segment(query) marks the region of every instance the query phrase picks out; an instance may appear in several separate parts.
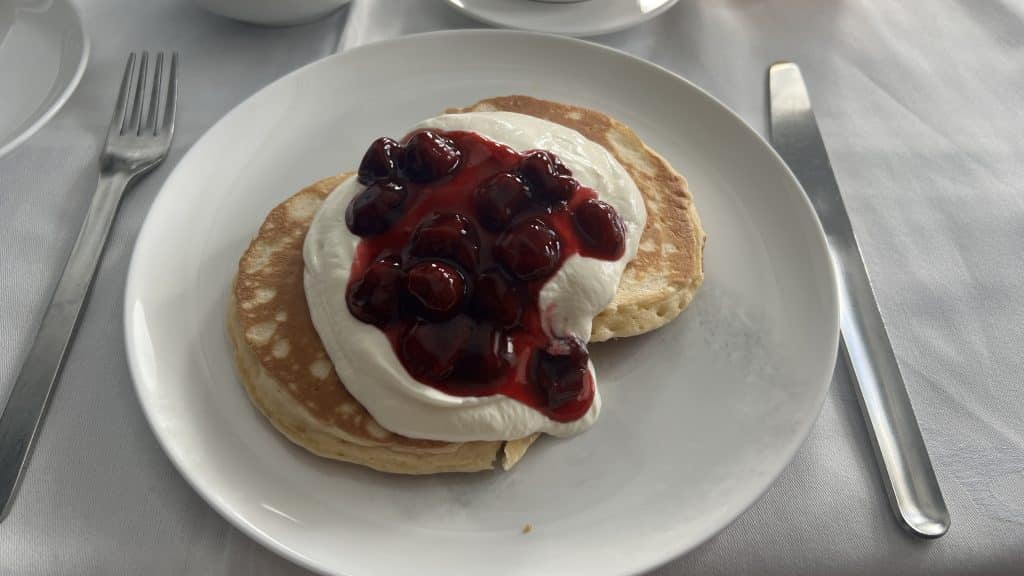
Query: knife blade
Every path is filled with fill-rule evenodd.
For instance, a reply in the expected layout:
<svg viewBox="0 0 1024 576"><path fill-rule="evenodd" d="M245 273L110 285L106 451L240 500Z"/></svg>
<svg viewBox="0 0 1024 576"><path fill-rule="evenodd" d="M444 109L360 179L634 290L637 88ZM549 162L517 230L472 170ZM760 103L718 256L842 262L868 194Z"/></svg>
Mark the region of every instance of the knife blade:
<svg viewBox="0 0 1024 576"><path fill-rule="evenodd" d="M820 219L836 269L840 306L841 347L858 398L891 507L903 526L912 533L927 538L940 537L948 531L950 517L928 454L869 280L868 274L822 139L800 70L793 62L778 62L769 68L770 120L771 143L802 185Z"/></svg>

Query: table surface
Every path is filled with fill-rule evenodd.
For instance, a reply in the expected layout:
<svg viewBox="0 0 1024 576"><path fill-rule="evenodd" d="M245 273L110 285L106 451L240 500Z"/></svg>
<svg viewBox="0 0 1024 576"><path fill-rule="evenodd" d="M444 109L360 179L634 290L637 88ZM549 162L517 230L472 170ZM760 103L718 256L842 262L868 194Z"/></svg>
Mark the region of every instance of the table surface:
<svg viewBox="0 0 1024 576"><path fill-rule="evenodd" d="M937 541L919 541L902 532L891 518L850 382L839 368L819 420L795 459L765 496L719 535L654 574L1011 574L1024 567L1024 388L1021 384L1024 313L1024 193L1024 2L1005 0L905 2L681 0L671 11L634 29L593 39L653 61L699 84L764 134L767 121L766 66L783 58L800 63L928 446L952 515L952 531ZM207 14L187 0L94 0L78 2L94 49L83 81L60 114L0 164L0 398L6 397L30 344L94 189L98 156L124 59L130 49L177 49L182 59L179 126L169 159L125 198L13 513L0 526L0 574L306 574L230 526L189 487L160 449L139 407L126 366L122 326L122 301L129 256L144 216L167 175L196 138L236 104L283 73L342 48L419 31L477 26L437 0L362 0L317 23L291 28L256 28Z"/></svg>

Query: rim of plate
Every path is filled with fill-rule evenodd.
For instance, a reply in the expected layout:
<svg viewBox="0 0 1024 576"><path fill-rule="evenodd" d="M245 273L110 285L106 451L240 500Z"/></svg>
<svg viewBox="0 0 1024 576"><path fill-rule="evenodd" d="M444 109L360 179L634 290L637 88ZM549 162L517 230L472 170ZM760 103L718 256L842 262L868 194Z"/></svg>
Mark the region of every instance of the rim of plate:
<svg viewBox="0 0 1024 576"><path fill-rule="evenodd" d="M80 35L82 46L82 52L73 74L68 83L53 101L46 111L31 124L7 143L0 145L0 159L11 152L40 130L57 112L61 110L80 82L88 63L91 45L78 10L73 3L67 0L58 0L63 5L63 9L68 11L75 23L74 29Z"/></svg>
<svg viewBox="0 0 1024 576"><path fill-rule="evenodd" d="M567 35L577 39L619 32L639 25L655 18L675 5L679 0L666 0L663 4L648 12L643 13L641 18L632 18L614 22L614 24L570 32L542 31L520 26L498 19L492 18L466 7L463 1L457 0L446 0L447 4L461 14L479 22L509 30L528 32L547 35Z"/></svg>
<svg viewBox="0 0 1024 576"><path fill-rule="evenodd" d="M825 235L819 219L799 181L771 145L740 116L702 88L668 69L623 51L581 39L539 32L503 29L464 29L435 31L408 35L371 43L313 61L288 73L260 89L235 106L198 138L166 178L142 224L132 252L126 283L123 318L127 359L136 394L148 423L162 449L191 488L222 516L249 536L279 555L305 568L324 574L344 574L323 563L281 543L276 538L245 519L221 494L207 491L188 463L179 458L168 446L169 439L154 423L154 407L149 403L140 383L144 377L135 343L136 331L133 324L133 302L138 299L140 281L138 259L152 228L150 220L172 197L164 192L182 165L187 165L200 146L220 124L237 114L264 91L277 84L285 82L331 60L354 58L383 46L445 36L458 37L501 35L559 43L580 45L608 56L627 59L631 64L645 67L670 76L708 99L739 124L760 143L801 193L798 201L812 221L817 248L821 250L828 273L822 280L826 285L830 313L826 330L831 335L829 351L820 367L820 381L824 382L813 402L813 416L802 423L792 442L781 451L784 456L769 476L771 480L747 498L736 500L740 504L716 521L705 536L689 546L667 547L638 560L633 573L642 573L658 567L695 549L715 536L764 496L804 443L818 418L831 382L839 346L839 296L834 263L828 251Z"/></svg>

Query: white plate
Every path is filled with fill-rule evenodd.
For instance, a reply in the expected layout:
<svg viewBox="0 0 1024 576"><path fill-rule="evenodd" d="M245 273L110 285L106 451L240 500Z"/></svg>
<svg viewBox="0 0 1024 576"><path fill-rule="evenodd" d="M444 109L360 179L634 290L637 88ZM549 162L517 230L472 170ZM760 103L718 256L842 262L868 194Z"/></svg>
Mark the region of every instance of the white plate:
<svg viewBox="0 0 1024 576"><path fill-rule="evenodd" d="M533 0L447 0L449 4L471 18L494 26L583 37L610 33L629 28L655 17L675 4L677 0L585 0L573 2L554 0L545 1Z"/></svg>
<svg viewBox="0 0 1024 576"><path fill-rule="evenodd" d="M0 157L4 156L41 128L60 108L70 96L83 74L88 57L89 45L78 13L67 0L0 0L0 79L0 118Z"/></svg>
<svg viewBox="0 0 1024 576"><path fill-rule="evenodd" d="M696 546L727 524L760 496L791 458L817 416L832 373L838 341L836 289L821 230L796 180L764 141L739 118L694 85L658 67L613 50L570 39L518 32L466 31L422 35L366 46L313 63L271 84L230 112L198 141L167 180L138 238L126 286L126 343L140 401L160 442L184 476L218 511L257 540L305 566L336 574L618 574L650 568ZM356 166L367 144L380 135L398 136L418 120L490 95L525 93L602 109L627 123L689 178L710 239L706 249L706 282L691 308L669 326L645 336L593 347L605 408L594 429L571 440L542 439L512 472L400 478L313 457L287 442L252 408L234 372L224 325L227 295L239 257L267 211L304 184Z"/></svg>

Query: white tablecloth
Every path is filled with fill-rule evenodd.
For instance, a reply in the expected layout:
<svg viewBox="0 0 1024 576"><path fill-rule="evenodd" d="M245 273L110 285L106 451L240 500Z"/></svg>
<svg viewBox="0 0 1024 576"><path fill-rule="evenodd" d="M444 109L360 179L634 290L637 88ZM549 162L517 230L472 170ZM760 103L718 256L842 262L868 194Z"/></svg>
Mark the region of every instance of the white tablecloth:
<svg viewBox="0 0 1024 576"><path fill-rule="evenodd" d="M766 496L725 530L697 550L661 568L656 574L1022 574L1024 568L1024 289L1024 2L995 0L910 2L685 0L651 23L595 40L647 58L698 83L761 131L766 127L765 68L779 58L800 62L923 430L954 520L948 536L923 542L901 532L890 515L850 383L840 370L811 436ZM72 243L95 183L97 157L126 53L134 49L176 49L182 55L182 89L179 128L169 160L125 198L84 316L11 517L0 525L0 574L37 575L62 574L305 574L234 529L196 495L166 459L144 420L129 379L123 348L122 299L129 254L144 216L162 182L186 149L227 110L278 76L334 50L344 25L343 48L419 31L476 26L436 0L367 0L311 25L282 29L247 27L203 12L187 0L79 0L94 49L81 86L51 123L0 163L0 399L7 396Z"/></svg>

